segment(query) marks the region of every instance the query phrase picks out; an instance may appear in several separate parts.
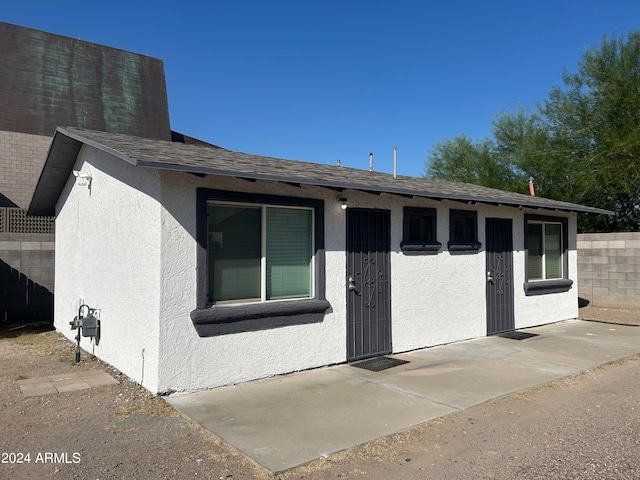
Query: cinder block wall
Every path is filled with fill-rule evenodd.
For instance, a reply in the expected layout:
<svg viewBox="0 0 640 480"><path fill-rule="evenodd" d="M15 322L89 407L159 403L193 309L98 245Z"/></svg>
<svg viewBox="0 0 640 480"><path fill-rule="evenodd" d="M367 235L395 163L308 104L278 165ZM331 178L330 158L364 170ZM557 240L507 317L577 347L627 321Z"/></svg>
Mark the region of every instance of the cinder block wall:
<svg viewBox="0 0 640 480"><path fill-rule="evenodd" d="M623 308L640 309L640 232L610 233L579 234L577 243L578 265L578 291L579 297L588 300L590 305L598 307Z"/></svg>
<svg viewBox="0 0 640 480"><path fill-rule="evenodd" d="M53 318L54 264L54 234L24 233L0 233L0 325L18 323L25 321L41 321L52 322Z"/></svg>
<svg viewBox="0 0 640 480"><path fill-rule="evenodd" d="M43 163L51 143L51 137L24 133L0 130L0 207L14 207L27 208L40 175Z"/></svg>

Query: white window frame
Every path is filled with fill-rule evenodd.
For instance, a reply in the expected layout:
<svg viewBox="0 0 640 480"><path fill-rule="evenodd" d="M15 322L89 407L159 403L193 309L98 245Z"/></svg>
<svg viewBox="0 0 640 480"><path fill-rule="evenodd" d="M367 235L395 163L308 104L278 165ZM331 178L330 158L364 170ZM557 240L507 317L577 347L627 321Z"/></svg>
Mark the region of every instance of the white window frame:
<svg viewBox="0 0 640 480"><path fill-rule="evenodd" d="M316 269L315 247L315 210L311 207L271 204L263 203L241 202L211 200L206 202L207 206L226 206L256 208L260 208L261 212L260 240L261 244L260 277L260 285L261 295L260 299L247 299L215 301L209 300L209 305L242 305L256 303L270 303L277 302L296 301L315 298L316 294ZM310 261L311 269L310 273L311 291L309 296L283 299L267 299L267 290L266 286L267 280L267 270L266 266L267 258L266 254L267 244L266 240L267 230L266 209L271 208L307 210L311 212L310 232L311 238L311 254ZM207 270L211 264L209 256L211 251L207 240ZM207 273L207 293L209 290L209 273Z"/></svg>
<svg viewBox="0 0 640 480"><path fill-rule="evenodd" d="M529 267L526 273L528 282L542 282L561 279L565 278L563 255L564 255L563 248L564 230L564 226L562 222L528 220L529 225L542 225L542 263L541 267L542 273L542 278L533 279L529 278ZM557 278L547 278L546 271L546 256L547 252L546 243L546 225L560 225L560 276ZM528 256L528 249L527 254Z"/></svg>
<svg viewBox="0 0 640 480"><path fill-rule="evenodd" d="M528 213L524 215L524 248L525 246L524 259L525 264L524 273L524 282L523 287L526 296L538 295L555 294L569 291L572 288L573 282L569 277L570 264L569 263L569 218L561 216L530 214ZM561 224L561 277L556 279L535 279L529 280L529 271L530 267L529 262L529 226L538 224ZM546 267L544 267L544 262L546 258L543 257L543 272L546 277ZM546 255L546 244L543 248L543 255Z"/></svg>

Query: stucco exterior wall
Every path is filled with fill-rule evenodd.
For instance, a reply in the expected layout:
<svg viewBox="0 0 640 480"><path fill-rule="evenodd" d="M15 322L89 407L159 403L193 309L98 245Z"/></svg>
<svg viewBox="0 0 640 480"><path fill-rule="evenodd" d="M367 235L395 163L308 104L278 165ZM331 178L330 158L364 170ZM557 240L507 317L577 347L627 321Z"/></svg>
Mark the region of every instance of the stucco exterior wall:
<svg viewBox="0 0 640 480"><path fill-rule="evenodd" d="M92 344L89 338L81 338L82 347L115 367L151 391L157 391L160 277L160 202L159 175L157 171L137 168L89 146L83 146L74 169L92 174L91 187L79 185L75 177L71 176L57 205L55 278L56 286L54 312L56 329L72 340L76 332L70 329L69 323L77 313L81 302L97 309L101 325L101 337L99 345Z"/></svg>
<svg viewBox="0 0 640 480"><path fill-rule="evenodd" d="M253 182L214 176L199 178L190 175L164 172L162 176L162 279L160 335L160 391L175 391L204 389L346 361L346 334L345 235L346 213L340 207L334 192L315 187L297 187L262 181ZM203 338L197 336L188 314L196 307L196 274L195 213L196 191L198 187L244 192L321 199L325 200L326 297L332 307L322 323ZM575 287L565 293L531 296L524 295L524 212L512 208L475 205L467 207L459 203L404 198L386 195L380 197L360 192L347 191L350 208L378 208L391 210L391 261L392 343L394 352L407 351L486 335L486 280L484 246L479 253L450 255L446 247L449 236L449 209L465 209L478 211L478 238L485 244L485 218L490 217L512 218L514 223L514 280L516 329L577 317L577 295ZM438 239L444 246L437 255L405 255L400 250L404 206L437 208ZM569 277L576 281L575 241L571 241L569 259ZM570 217L570 234L575 234L575 216Z"/></svg>
<svg viewBox="0 0 640 480"><path fill-rule="evenodd" d="M79 299L99 310L103 329L100 344L94 347L85 338L82 345L153 392L192 391L217 387L346 361L347 315L346 261L346 214L337 201L337 193L327 189L214 176L200 177L184 173L137 168L85 145L75 168L93 174L91 189L80 186L71 177L58 205L56 271L56 327L70 338L74 335L67 324L77 312ZM198 307L197 291L196 188L206 188L238 192L308 198L324 200L326 298L331 305L322 322L199 338L189 314ZM524 294L524 214L533 212L513 208L440 201L346 191L350 208L383 208L391 211L391 262L392 350L397 353L486 335L486 289L485 222L488 217L513 219L515 328L523 328L577 317L577 285L567 292L532 296ZM406 255L401 249L404 206L437 208L437 240L443 244L438 254ZM484 246L476 253L452 254L448 251L450 209L476 210L478 217L478 238ZM569 215L569 278L577 283L576 215Z"/></svg>
<svg viewBox="0 0 640 480"><path fill-rule="evenodd" d="M578 314L578 278L576 244L577 218L576 214L548 212L537 210L528 211L526 208L523 213L530 213L540 215L568 217L568 278L573 281L572 287L566 292L549 294L526 296L523 287L525 280L524 222L524 218L518 218L514 223L514 274L515 328L517 329L577 318Z"/></svg>
<svg viewBox="0 0 640 480"><path fill-rule="evenodd" d="M511 218L513 222L513 267L515 328L518 329L575 318L578 314L576 248L575 240L576 217L573 213L569 217L569 278L574 281L574 286L568 292L528 296L524 293L525 273L524 228L524 213L540 214L540 211L518 210L513 208L478 205L462 207L460 203L444 201L440 202L416 199L409 202L404 198L392 211L392 244L397 248L402 236L402 206L413 206L437 208L437 239L443 246L437 255L406 256L396 248L392 254L392 307L393 343L394 351L398 352L479 337L487 335L486 320L486 234L485 227L487 218ZM449 209L462 209L478 211L478 239L483 245L478 253L464 254L450 254L446 247L449 237Z"/></svg>
<svg viewBox="0 0 640 480"><path fill-rule="evenodd" d="M162 250L162 311L160 335L161 359L160 391L177 391L209 388L346 361L346 338L344 280L344 212L335 200L335 193L313 187L301 188L270 182L255 182L211 176L202 179L190 175L167 172L162 175L163 227ZM235 191L321 199L325 200L326 295L332 307L322 323L302 325L204 338L198 336L188 314L196 308L196 228L195 207L197 187L211 188Z"/></svg>
<svg viewBox="0 0 640 480"><path fill-rule="evenodd" d="M478 319L478 312L485 308L484 287L484 256L477 253L451 255L447 249L449 238L449 208L465 210L462 204L415 199L392 198L392 236L392 337L394 351L399 352L481 336L485 327ZM417 255L404 255L400 249L403 231L403 206L437 208L437 239L443 246L437 254ZM482 219L478 216L478 225L480 229ZM468 210L477 210L474 206Z"/></svg>

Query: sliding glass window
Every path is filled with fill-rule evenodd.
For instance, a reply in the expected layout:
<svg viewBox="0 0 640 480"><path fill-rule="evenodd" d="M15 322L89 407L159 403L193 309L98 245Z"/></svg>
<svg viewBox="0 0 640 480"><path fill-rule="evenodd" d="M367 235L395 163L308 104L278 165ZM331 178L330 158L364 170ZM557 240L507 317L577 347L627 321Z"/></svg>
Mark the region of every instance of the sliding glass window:
<svg viewBox="0 0 640 480"><path fill-rule="evenodd" d="M313 297L313 210L309 208L223 204L213 203L208 205L208 289L209 299L211 303L255 302L275 300L309 298Z"/></svg>

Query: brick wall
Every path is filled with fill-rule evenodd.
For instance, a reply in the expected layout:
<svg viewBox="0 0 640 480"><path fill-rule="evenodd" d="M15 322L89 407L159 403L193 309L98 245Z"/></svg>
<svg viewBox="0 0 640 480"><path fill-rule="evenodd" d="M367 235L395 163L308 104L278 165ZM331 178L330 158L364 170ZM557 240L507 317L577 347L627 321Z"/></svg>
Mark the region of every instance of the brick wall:
<svg viewBox="0 0 640 480"><path fill-rule="evenodd" d="M0 233L0 326L26 322L53 322L54 259L54 234L12 233Z"/></svg>
<svg viewBox="0 0 640 480"><path fill-rule="evenodd" d="M640 231L631 233L579 234L577 243L578 265L578 293L581 298L588 300L592 306L640 309Z"/></svg>
<svg viewBox="0 0 640 480"><path fill-rule="evenodd" d="M41 172L43 164L51 142L51 137L0 130L0 207L14 207L27 208Z"/></svg>

